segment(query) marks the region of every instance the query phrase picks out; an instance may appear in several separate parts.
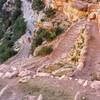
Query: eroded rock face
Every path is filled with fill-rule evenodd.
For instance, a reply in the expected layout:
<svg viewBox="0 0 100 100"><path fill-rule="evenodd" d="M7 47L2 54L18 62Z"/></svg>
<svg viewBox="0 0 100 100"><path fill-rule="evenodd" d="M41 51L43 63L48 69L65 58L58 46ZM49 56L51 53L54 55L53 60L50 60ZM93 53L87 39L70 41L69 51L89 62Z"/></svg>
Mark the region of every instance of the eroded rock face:
<svg viewBox="0 0 100 100"><path fill-rule="evenodd" d="M74 0L76 1L73 1L71 5L72 7L82 11L87 11L88 9L88 4L83 2L79 0Z"/></svg>
<svg viewBox="0 0 100 100"><path fill-rule="evenodd" d="M94 12L90 14L88 18L91 20L95 20L96 18L96 13Z"/></svg>
<svg viewBox="0 0 100 100"><path fill-rule="evenodd" d="M95 3L99 1L100 0L83 0L81 1L85 1L89 3Z"/></svg>

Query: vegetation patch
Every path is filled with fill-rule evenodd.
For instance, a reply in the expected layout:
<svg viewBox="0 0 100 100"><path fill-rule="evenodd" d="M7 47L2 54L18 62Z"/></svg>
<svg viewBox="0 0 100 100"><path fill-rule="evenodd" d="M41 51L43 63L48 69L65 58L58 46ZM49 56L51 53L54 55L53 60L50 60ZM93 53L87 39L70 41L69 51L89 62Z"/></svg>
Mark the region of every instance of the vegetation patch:
<svg viewBox="0 0 100 100"><path fill-rule="evenodd" d="M63 67L65 65L62 63L55 63L57 64L46 66L45 65L43 69L41 69L42 72L51 73L54 71L59 69Z"/></svg>
<svg viewBox="0 0 100 100"><path fill-rule="evenodd" d="M68 76L70 73L71 71L72 73L72 68L64 68L60 69L53 73L54 75L58 77L62 77L64 75Z"/></svg>
<svg viewBox="0 0 100 100"><path fill-rule="evenodd" d="M54 86L40 85L41 84L37 85L36 84L34 85L35 84L26 83L24 84L20 84L19 88L27 95L28 94L38 96L41 94L43 95L43 100L72 100L70 95L69 95L68 91L60 89L61 88L52 87Z"/></svg>
<svg viewBox="0 0 100 100"><path fill-rule="evenodd" d="M45 56L49 54L53 51L52 45L48 46L45 46L40 49L37 53L37 56Z"/></svg>
<svg viewBox="0 0 100 100"><path fill-rule="evenodd" d="M50 30L47 30L43 28L38 28L40 29L36 32L36 36L33 40L31 47L32 55L34 51L36 47L37 47L43 43L45 41L52 41L53 40L59 35L63 32L63 28L62 30L60 27L56 27Z"/></svg>
<svg viewBox="0 0 100 100"><path fill-rule="evenodd" d="M67 16L68 14L69 21L73 21L71 22L78 20L79 19L86 18L88 14L88 12L79 10L75 8L70 6L69 4L68 7L67 5L65 9Z"/></svg>
<svg viewBox="0 0 100 100"><path fill-rule="evenodd" d="M74 66L77 66L80 58L81 51L83 48L85 44L85 33L83 28L80 32L80 34L75 43L73 48L71 50L68 56L68 60L67 58L68 63Z"/></svg>
<svg viewBox="0 0 100 100"><path fill-rule="evenodd" d="M33 1L32 6L33 10L35 10L40 11L44 9L45 5L43 1L44 0L33 0L32 3Z"/></svg>
<svg viewBox="0 0 100 100"><path fill-rule="evenodd" d="M2 10L0 13L0 63L2 63L8 59L9 58L16 54L17 52L14 51L13 48L14 43L25 33L26 26L26 22L25 24L24 19L21 15L21 1L19 0L15 0L15 4L14 7L15 5L14 10L12 7L11 11Z"/></svg>

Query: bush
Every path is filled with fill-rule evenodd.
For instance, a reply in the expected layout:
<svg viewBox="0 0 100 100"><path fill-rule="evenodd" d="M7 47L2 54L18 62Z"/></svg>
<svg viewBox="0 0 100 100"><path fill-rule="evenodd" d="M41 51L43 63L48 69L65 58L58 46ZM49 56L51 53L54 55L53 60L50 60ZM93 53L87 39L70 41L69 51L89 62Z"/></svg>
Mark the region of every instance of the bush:
<svg viewBox="0 0 100 100"><path fill-rule="evenodd" d="M47 41L51 41L55 39L56 37L56 33L54 32L50 32L47 36Z"/></svg>
<svg viewBox="0 0 100 100"><path fill-rule="evenodd" d="M56 36L60 35L63 31L63 29L58 26L59 27L55 27L55 28L51 30L54 32L55 32Z"/></svg>
<svg viewBox="0 0 100 100"><path fill-rule="evenodd" d="M20 17L21 11L18 7L18 9L12 11L10 16L12 24L14 24L15 21L18 17L19 15Z"/></svg>
<svg viewBox="0 0 100 100"><path fill-rule="evenodd" d="M35 49L37 47L43 43L41 42L43 42L41 38L35 37L37 38L33 39L33 41L31 45L31 48L32 54Z"/></svg>
<svg viewBox="0 0 100 100"><path fill-rule="evenodd" d="M44 56L50 54L53 50L52 46L51 45L49 46L45 46L40 49L37 54L37 56Z"/></svg>
<svg viewBox="0 0 100 100"><path fill-rule="evenodd" d="M50 8L47 8L45 12L43 13L45 13L48 18L49 16L49 18L54 16L56 12L55 9L51 8L53 7L48 7Z"/></svg>
<svg viewBox="0 0 100 100"><path fill-rule="evenodd" d="M45 6L42 0L33 0L32 6L33 10L36 10L41 11Z"/></svg>
<svg viewBox="0 0 100 100"><path fill-rule="evenodd" d="M19 39L25 32L26 27L26 23L25 23L23 18L21 17L19 17L15 22L15 24L10 28L12 28L12 32L7 32L9 33L6 32L4 36L4 40L7 41L9 42L7 43L13 43L17 41L17 39Z"/></svg>
<svg viewBox="0 0 100 100"><path fill-rule="evenodd" d="M0 38L1 40L4 34L4 31L0 28Z"/></svg>
<svg viewBox="0 0 100 100"><path fill-rule="evenodd" d="M13 28L13 34L14 32L13 38L14 36L15 40L20 38L25 32L26 27L26 23L24 22L24 18L23 17L19 17L15 22L15 25L14 23L12 30Z"/></svg>
<svg viewBox="0 0 100 100"><path fill-rule="evenodd" d="M36 49L35 48L42 44L43 41L45 41L48 33L45 29L41 28L37 31L36 36L33 40L31 48L32 52Z"/></svg>

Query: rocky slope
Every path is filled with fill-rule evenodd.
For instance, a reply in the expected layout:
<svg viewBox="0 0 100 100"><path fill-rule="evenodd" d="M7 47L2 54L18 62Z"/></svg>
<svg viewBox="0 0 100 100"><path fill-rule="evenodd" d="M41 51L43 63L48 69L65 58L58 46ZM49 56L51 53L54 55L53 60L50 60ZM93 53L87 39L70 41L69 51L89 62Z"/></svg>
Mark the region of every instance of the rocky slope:
<svg viewBox="0 0 100 100"><path fill-rule="evenodd" d="M100 57L99 58L100 53L100 23L99 18L100 14L99 9L100 11L100 4L98 0L70 0L66 1L62 0L45 0L43 1L46 6L43 11L39 11L39 12L32 9L32 1L25 0L21 0L22 2L21 8L22 12L22 14L27 24L25 25L27 26L25 34L19 39L23 42L21 42L21 48L17 54L1 65L0 66L0 100L99 100L100 98L100 61L99 63ZM35 36L36 38L36 32L40 27L47 29L46 33L47 32L50 32L53 27L57 26L58 24L62 29L63 27L63 34L58 35L58 36L51 41L44 41L39 47L51 45L53 46L53 51L49 54L43 57L39 56L36 57L31 55L30 51L31 45L31 41L35 42L34 41ZM45 8L46 10L49 4L52 8L53 7L56 12L53 17L48 18L45 14ZM51 8L50 12L51 14L52 9Z"/></svg>

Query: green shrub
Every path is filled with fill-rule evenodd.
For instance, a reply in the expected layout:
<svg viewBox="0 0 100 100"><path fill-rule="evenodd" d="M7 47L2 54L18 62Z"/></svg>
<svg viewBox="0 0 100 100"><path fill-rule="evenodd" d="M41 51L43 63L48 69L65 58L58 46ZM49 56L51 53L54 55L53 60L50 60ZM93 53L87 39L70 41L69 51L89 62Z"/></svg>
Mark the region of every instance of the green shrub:
<svg viewBox="0 0 100 100"><path fill-rule="evenodd" d="M13 49L8 47L7 44L4 44L0 45L0 63L2 63L10 57L14 55L15 54L17 53L13 50Z"/></svg>
<svg viewBox="0 0 100 100"><path fill-rule="evenodd" d="M41 11L45 6L42 0L33 0L32 6L33 10L36 10Z"/></svg>
<svg viewBox="0 0 100 100"><path fill-rule="evenodd" d="M20 17L21 11L18 7L18 9L12 11L10 16L12 24L14 24L15 21L18 17L19 15Z"/></svg>
<svg viewBox="0 0 100 100"><path fill-rule="evenodd" d="M15 22L15 24L10 28L12 28L12 32L7 32L9 33L6 32L4 36L4 40L7 41L12 41L13 43L17 41L17 39L19 39L25 32L26 27L26 23L25 23L23 18L21 17L19 17Z"/></svg>
<svg viewBox="0 0 100 100"><path fill-rule="evenodd" d="M33 40L31 46L31 48L32 54L35 49L37 47L42 44L42 39L37 37L34 39Z"/></svg>
<svg viewBox="0 0 100 100"><path fill-rule="evenodd" d="M47 36L47 41L51 41L55 39L56 37L56 33L54 32L50 32Z"/></svg>
<svg viewBox="0 0 100 100"><path fill-rule="evenodd" d="M1 17L3 20L4 21L8 20L10 15L10 12L5 11L7 10L2 10L1 13Z"/></svg>
<svg viewBox="0 0 100 100"><path fill-rule="evenodd" d="M1 54L0 55L0 63L2 63L8 59L9 58L16 54L16 52L11 48L7 48L9 49L5 49L7 50Z"/></svg>
<svg viewBox="0 0 100 100"><path fill-rule="evenodd" d="M55 9L51 8L53 7L48 7L50 8L47 8L45 12L43 13L45 13L48 18L49 16L49 18L54 16L56 12Z"/></svg>
<svg viewBox="0 0 100 100"><path fill-rule="evenodd" d="M59 27L55 27L55 28L51 30L54 32L55 32L56 36L60 35L63 31L63 29L58 26Z"/></svg>
<svg viewBox="0 0 100 100"><path fill-rule="evenodd" d="M4 34L4 31L0 28L0 38L1 40Z"/></svg>
<svg viewBox="0 0 100 100"><path fill-rule="evenodd" d="M45 29L41 28L37 31L36 36L33 40L31 47L31 49L32 53L35 49L37 47L42 44L43 41L45 41L48 33Z"/></svg>
<svg viewBox="0 0 100 100"><path fill-rule="evenodd" d="M26 23L24 22L24 18L22 17L20 17L15 21L15 25L14 23L12 30L13 28L13 31L14 35L12 37L16 40L20 38L25 32L26 27Z"/></svg>
<svg viewBox="0 0 100 100"><path fill-rule="evenodd" d="M37 56L44 56L50 54L53 50L52 45L48 46L45 46L40 49L37 54Z"/></svg>

